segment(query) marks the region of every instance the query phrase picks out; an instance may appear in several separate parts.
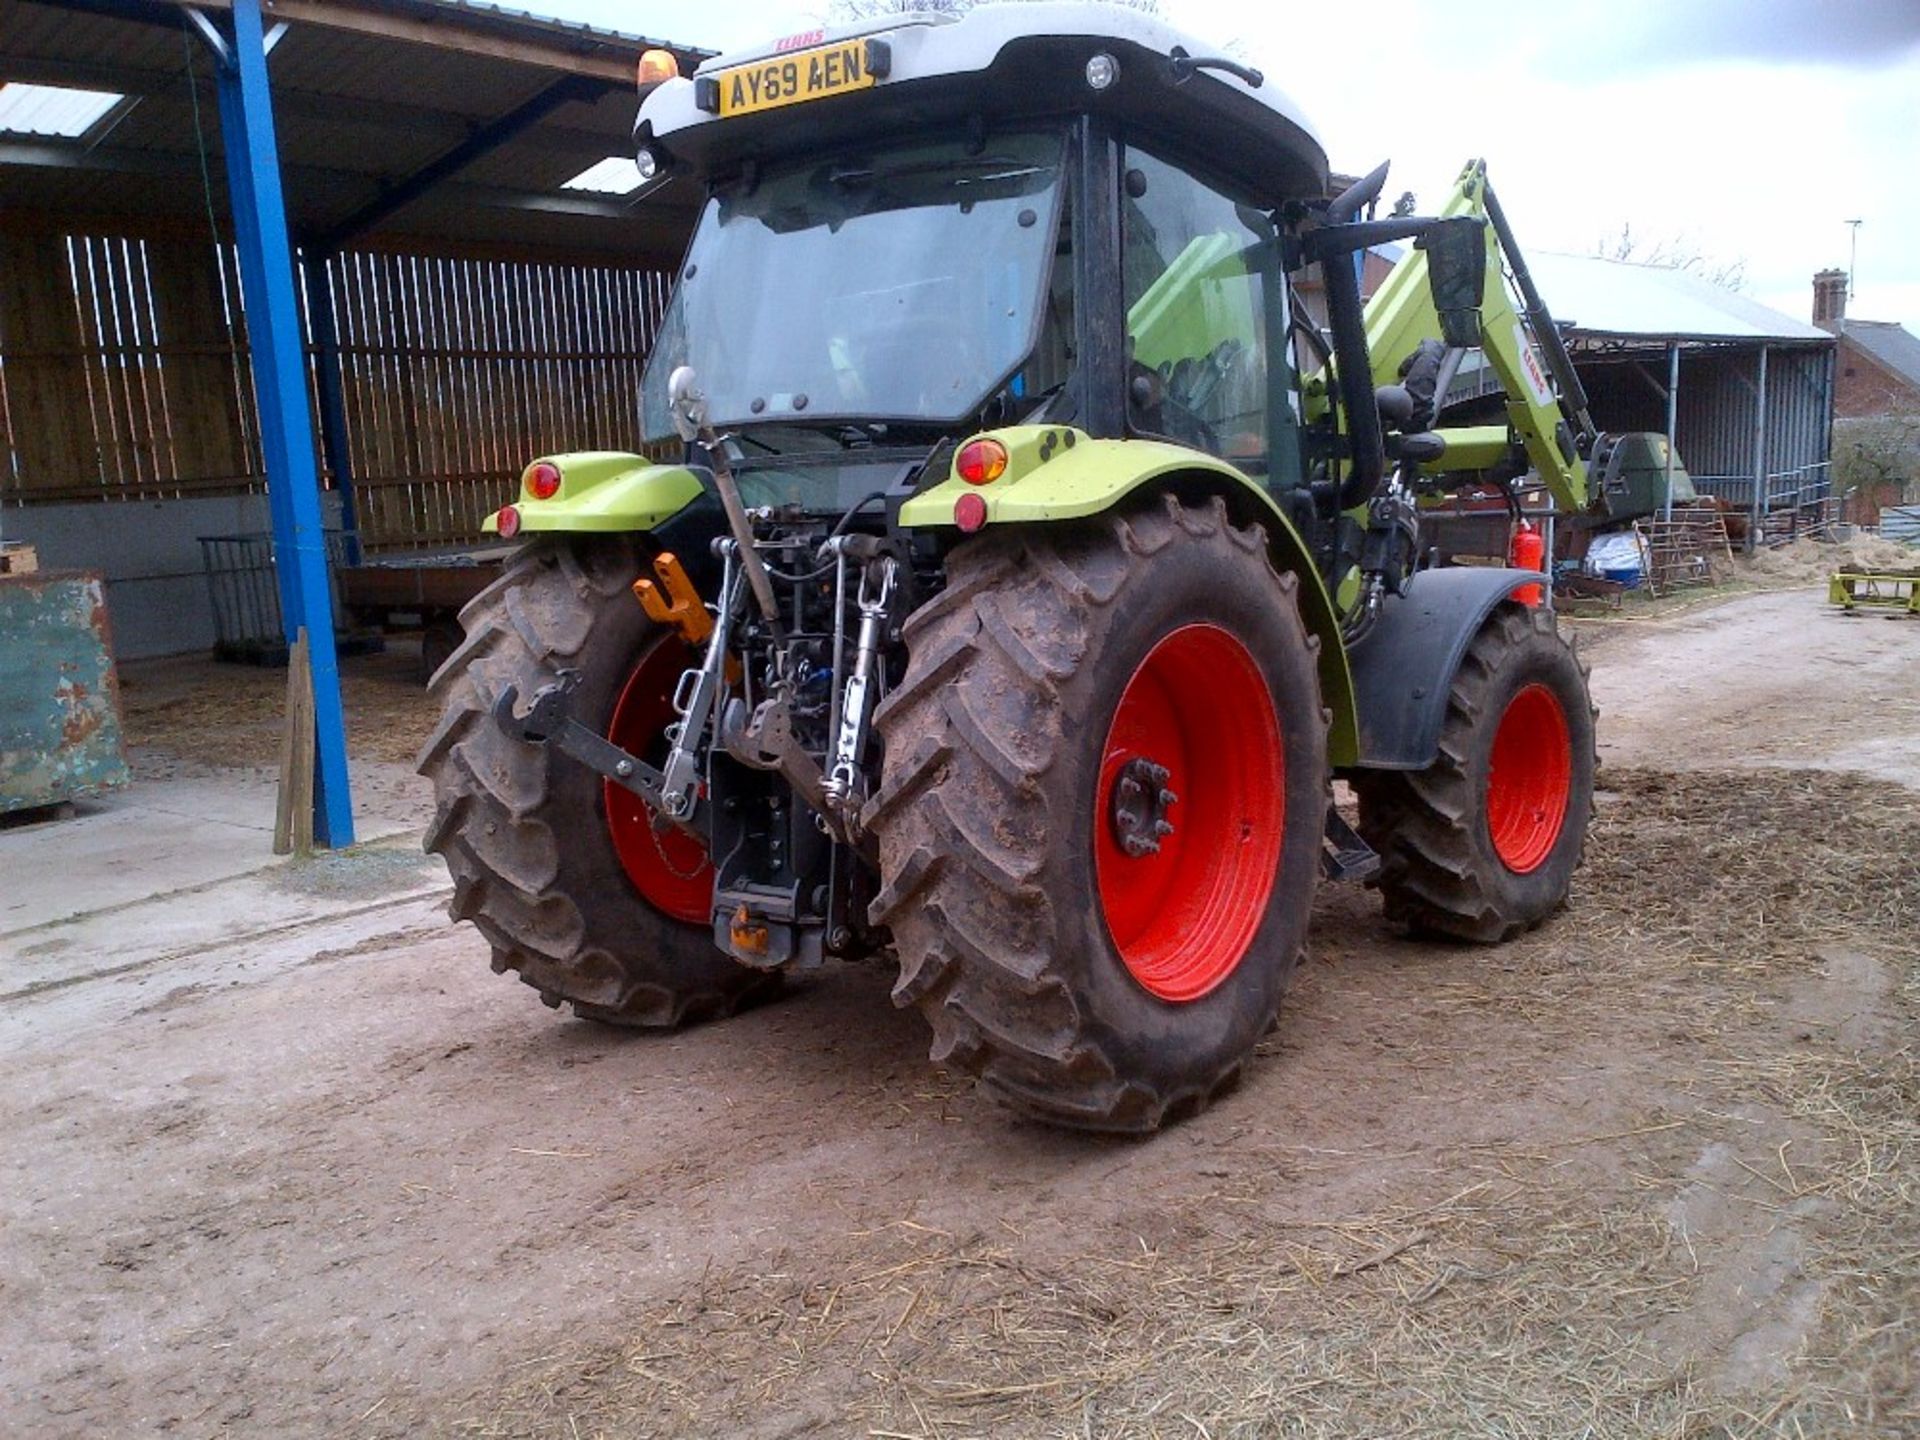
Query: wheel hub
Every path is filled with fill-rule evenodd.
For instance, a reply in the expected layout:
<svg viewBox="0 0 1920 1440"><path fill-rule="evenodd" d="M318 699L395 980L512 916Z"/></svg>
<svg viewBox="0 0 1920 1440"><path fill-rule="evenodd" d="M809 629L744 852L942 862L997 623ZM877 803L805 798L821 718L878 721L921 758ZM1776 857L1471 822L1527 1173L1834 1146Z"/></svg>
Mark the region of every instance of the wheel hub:
<svg viewBox="0 0 1920 1440"><path fill-rule="evenodd" d="M603 785L604 814L614 850L629 880L645 901L668 916L688 924L708 925L711 917L714 870L704 842L686 832L668 826L634 794L608 778ZM692 662L693 652L678 636L669 632L645 649L617 699L606 738L631 754L658 764L667 741L666 732L678 719L671 700L677 679Z"/></svg>
<svg viewBox="0 0 1920 1440"><path fill-rule="evenodd" d="M1163 841L1176 830L1167 813L1180 797L1165 785L1171 775L1168 768L1142 756L1128 760L1117 773L1109 796L1109 821L1116 842L1127 856L1135 859L1159 853Z"/></svg>
<svg viewBox="0 0 1920 1440"><path fill-rule="evenodd" d="M1255 658L1242 641L1222 627L1197 621L1172 630L1150 649L1122 690L1107 729L1098 785L1087 799L1102 917L1121 964L1149 995L1173 1005L1199 1000L1226 982L1247 954L1267 911L1280 867L1286 806L1283 739L1273 694Z"/></svg>

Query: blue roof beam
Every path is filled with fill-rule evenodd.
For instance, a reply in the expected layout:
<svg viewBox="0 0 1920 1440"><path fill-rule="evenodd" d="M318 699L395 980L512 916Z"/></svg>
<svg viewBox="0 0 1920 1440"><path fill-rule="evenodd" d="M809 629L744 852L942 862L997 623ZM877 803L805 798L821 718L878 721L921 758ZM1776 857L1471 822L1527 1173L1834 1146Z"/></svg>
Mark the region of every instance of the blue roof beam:
<svg viewBox="0 0 1920 1440"><path fill-rule="evenodd" d="M590 76L568 76L552 83L504 115L477 128L472 135L404 179L384 189L378 197L308 241L308 247L324 256L335 252L461 170L522 133L565 104L598 99L612 87L605 81Z"/></svg>

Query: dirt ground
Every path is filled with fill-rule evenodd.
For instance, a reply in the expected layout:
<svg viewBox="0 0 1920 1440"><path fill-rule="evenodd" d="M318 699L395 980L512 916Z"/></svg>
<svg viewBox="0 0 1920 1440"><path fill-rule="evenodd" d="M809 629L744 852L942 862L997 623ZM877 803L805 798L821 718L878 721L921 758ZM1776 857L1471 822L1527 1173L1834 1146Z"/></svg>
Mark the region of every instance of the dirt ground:
<svg viewBox="0 0 1920 1440"><path fill-rule="evenodd" d="M892 1009L880 970L837 968L738 1020L670 1036L631 1036L547 1013L524 987L489 973L479 937L443 921L443 879L400 844L283 867L195 898L208 908L271 892L335 906L324 917L0 997L0 1357L5 1435L657 1436L1894 1436L1920 1433L1920 622L1842 618L1803 589L1663 617L1578 622L1603 714L1600 812L1570 910L1524 941L1490 950L1412 942L1386 928L1368 891L1323 887L1308 966L1245 1084L1211 1111L1149 1142L1089 1141L1018 1123L927 1062L919 1018ZM229 762L272 727L279 679L164 668L130 674L128 720L143 775ZM377 772L431 722L396 656L352 672L356 755ZM10 937L22 965L70 942L54 924Z"/></svg>

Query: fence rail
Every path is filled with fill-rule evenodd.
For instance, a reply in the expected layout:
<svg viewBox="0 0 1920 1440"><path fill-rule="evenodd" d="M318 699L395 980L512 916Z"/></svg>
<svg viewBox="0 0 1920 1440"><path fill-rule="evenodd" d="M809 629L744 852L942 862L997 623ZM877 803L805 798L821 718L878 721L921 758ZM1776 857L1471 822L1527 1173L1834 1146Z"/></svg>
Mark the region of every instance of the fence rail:
<svg viewBox="0 0 1920 1440"><path fill-rule="evenodd" d="M666 302L671 277L657 271L346 251L327 264L344 408L346 453L362 545L370 551L472 540L531 456L554 449L633 448L639 437L639 380ZM0 505L156 499L254 492L265 487L238 266L232 245L77 235L0 235ZM310 395L321 358L309 347ZM340 482L317 455L326 485Z"/></svg>

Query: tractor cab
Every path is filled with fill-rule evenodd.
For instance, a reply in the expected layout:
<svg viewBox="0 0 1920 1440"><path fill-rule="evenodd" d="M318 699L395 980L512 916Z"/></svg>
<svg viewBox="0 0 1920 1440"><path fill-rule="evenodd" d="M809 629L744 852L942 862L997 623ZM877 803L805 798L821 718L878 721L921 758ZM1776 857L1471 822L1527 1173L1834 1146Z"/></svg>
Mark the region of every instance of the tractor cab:
<svg viewBox="0 0 1920 1440"><path fill-rule="evenodd" d="M1291 324L1276 212L1324 193L1326 158L1296 109L1255 71L1195 54L1196 45L1156 20L1108 5L1021 4L801 35L660 84L646 96L636 129L642 173L654 183L701 183L709 195L651 358L642 396L647 439L673 436L668 379L685 365L700 377L712 428L731 437L733 465L748 503L836 511L885 482L892 466L975 432L1013 425L1064 425L1095 438L1153 437L1209 453L1279 485L1299 482L1298 405L1284 343ZM1226 125L1245 138L1230 148L1212 142Z"/></svg>

